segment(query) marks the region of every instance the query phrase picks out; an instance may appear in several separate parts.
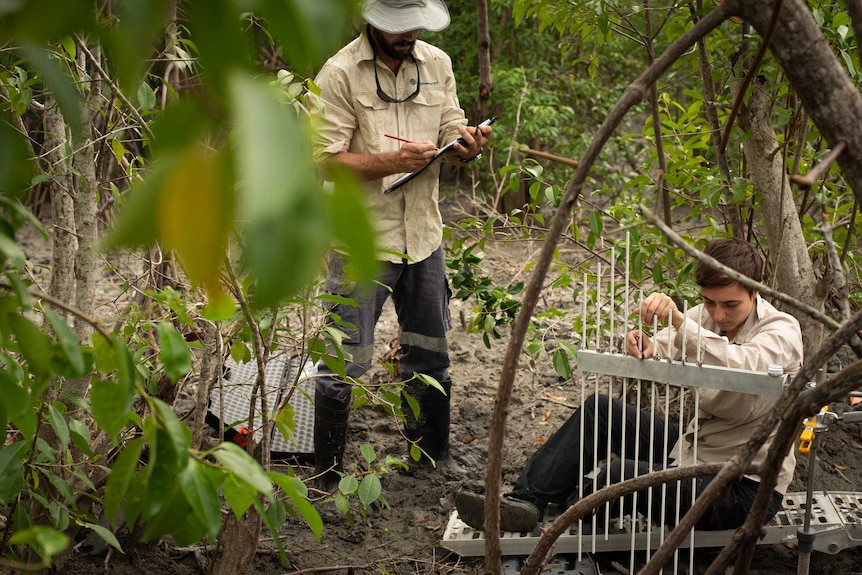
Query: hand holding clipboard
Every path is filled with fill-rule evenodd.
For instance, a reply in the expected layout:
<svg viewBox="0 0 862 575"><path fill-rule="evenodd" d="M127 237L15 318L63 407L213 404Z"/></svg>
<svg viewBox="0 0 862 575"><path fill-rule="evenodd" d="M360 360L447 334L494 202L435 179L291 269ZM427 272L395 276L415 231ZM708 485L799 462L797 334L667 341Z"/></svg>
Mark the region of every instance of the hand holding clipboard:
<svg viewBox="0 0 862 575"><path fill-rule="evenodd" d="M399 188L419 175L441 158L448 152L451 151L456 143L465 144L464 140L459 137L438 150L428 163L420 169L414 172L406 174L393 182L383 193L389 193ZM495 122L495 118L491 117L480 123L477 127L489 126Z"/></svg>

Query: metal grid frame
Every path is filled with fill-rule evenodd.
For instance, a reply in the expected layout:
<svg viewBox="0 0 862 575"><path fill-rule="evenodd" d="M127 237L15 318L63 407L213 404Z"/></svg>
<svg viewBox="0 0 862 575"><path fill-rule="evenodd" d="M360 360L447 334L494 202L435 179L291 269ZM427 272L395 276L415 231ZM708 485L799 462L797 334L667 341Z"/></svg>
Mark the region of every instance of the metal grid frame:
<svg viewBox="0 0 862 575"><path fill-rule="evenodd" d="M816 493L812 505L812 528L819 534L815 541L815 550L835 554L844 549L862 545L862 493L857 492ZM611 533L579 534L576 524L571 525L557 541L554 548L557 554L585 552L613 552L630 550L633 539L636 550L647 549L647 534L643 521L634 522L635 530L634 539L630 530L617 530ZM765 535L757 544L795 543L798 529L803 526L806 493L787 493L784 499L784 507L765 528ZM452 511L440 545L462 556L484 556L485 537L483 532L467 525L460 520L457 511ZM543 529L549 527L560 513L552 513L531 533L501 532L500 543L503 555L529 555L540 538ZM722 547L729 543L736 530L694 531L694 548ZM656 550L669 531L653 525L650 534L649 547ZM687 537L680 548L691 548L692 539Z"/></svg>

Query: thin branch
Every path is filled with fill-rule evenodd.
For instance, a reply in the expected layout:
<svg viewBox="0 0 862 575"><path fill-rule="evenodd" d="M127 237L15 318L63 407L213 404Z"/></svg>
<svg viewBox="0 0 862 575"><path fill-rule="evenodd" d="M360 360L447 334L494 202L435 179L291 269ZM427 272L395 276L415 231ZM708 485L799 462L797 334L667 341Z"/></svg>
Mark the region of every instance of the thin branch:
<svg viewBox="0 0 862 575"><path fill-rule="evenodd" d="M146 133L151 140L153 138L153 134L147 123L140 114L137 109L128 99L123 92L111 78L102 67L100 62L95 57L86 45L82 38L76 37L78 45L101 75L103 80L108 83L112 90L129 110L129 112L139 124L142 131Z"/></svg>
<svg viewBox="0 0 862 575"><path fill-rule="evenodd" d="M806 189L812 187L825 170L837 159L846 147L846 143L842 140L837 143L832 151L820 162L816 165L804 176L797 174L791 175L791 180L800 187Z"/></svg>
<svg viewBox="0 0 862 575"><path fill-rule="evenodd" d="M779 291L757 282L722 264L713 258L704 254L692 247L680 236L663 224L659 218L646 207L642 205L640 209L648 221L657 227L663 232L670 242L684 250L688 254L694 258L725 274L730 278L750 289L756 290L775 300L789 305L822 323L826 326L834 330L838 329L841 324L822 312Z"/></svg>
<svg viewBox="0 0 862 575"><path fill-rule="evenodd" d="M112 335L102 326L98 320L86 314L77 308L35 288L30 287L27 292L37 299L45 301L58 308L77 317L93 326L96 331L106 339L109 343L113 341ZM12 285L4 282L0 282L0 288L13 292L17 291Z"/></svg>
<svg viewBox="0 0 862 575"><path fill-rule="evenodd" d="M723 134L720 146L721 151L725 151L736 118L742 105L744 96L764 57L773 37L778 24L780 12L783 5L783 0L777 0L772 15L768 28L758 49L758 51L749 69L740 86L727 123L727 126Z"/></svg>

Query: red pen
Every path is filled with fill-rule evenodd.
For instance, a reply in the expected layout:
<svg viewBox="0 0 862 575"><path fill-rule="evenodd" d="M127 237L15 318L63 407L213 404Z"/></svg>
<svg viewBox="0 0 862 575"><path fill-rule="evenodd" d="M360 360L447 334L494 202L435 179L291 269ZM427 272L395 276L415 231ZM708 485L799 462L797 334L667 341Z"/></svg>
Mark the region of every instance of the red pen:
<svg viewBox="0 0 862 575"><path fill-rule="evenodd" d="M399 141L407 143L416 143L414 141L397 136L386 134L384 134L385 137L393 139Z"/></svg>

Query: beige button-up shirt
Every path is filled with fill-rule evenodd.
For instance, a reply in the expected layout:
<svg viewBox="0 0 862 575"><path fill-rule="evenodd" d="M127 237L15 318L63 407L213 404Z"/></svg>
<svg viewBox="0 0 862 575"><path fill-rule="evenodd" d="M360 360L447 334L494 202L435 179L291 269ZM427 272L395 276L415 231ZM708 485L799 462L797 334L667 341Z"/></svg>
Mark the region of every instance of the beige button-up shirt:
<svg viewBox="0 0 862 575"><path fill-rule="evenodd" d="M409 58L403 62L396 77L387 66L375 59L367 34L363 33L326 62L315 80L321 91L324 108L315 138L315 160L319 162L329 156L343 152L369 154L396 151L402 143L383 135L388 134L419 142L429 140L441 146L459 137L457 126L467 124L464 112L460 107L450 58L444 51L417 39L413 52L415 63ZM416 178L394 192L384 195L384 190L402 173L367 182L369 207L377 234L381 259L398 263L403 260L398 254L407 254L409 264L424 260L441 245L443 224L438 205L439 161ZM393 98L402 99L414 92L418 81L420 93L410 102L388 103L378 97L374 71L375 65L382 90Z"/></svg>
<svg viewBox="0 0 862 575"><path fill-rule="evenodd" d="M779 311L758 295L751 313L732 341L721 335L719 328L704 309L702 313L702 328L700 338L696 337L702 305L697 306L687 311L685 328L686 357L691 360L697 356L697 347L699 338L703 364L766 372L770 365L781 365L785 373L793 376L801 369L803 358L803 343L799 322L790 315ZM776 398L721 390L706 389L700 393L696 459L696 463L720 463L728 461L742 448L774 405ZM695 424L693 420L671 452L680 465L695 464L694 450ZM776 491L785 493L792 479L795 466L795 455L792 448L780 470ZM671 331L671 358L680 360L683 341L683 328ZM668 327L656 336L656 346L661 357L667 357ZM761 465L766 457L771 438L761 448L752 461L753 465ZM759 481L758 475L750 478Z"/></svg>

